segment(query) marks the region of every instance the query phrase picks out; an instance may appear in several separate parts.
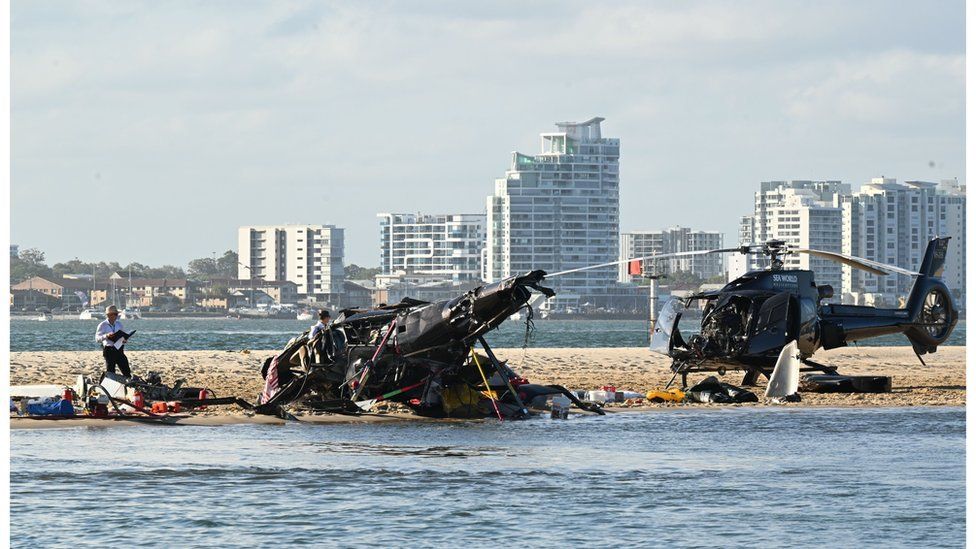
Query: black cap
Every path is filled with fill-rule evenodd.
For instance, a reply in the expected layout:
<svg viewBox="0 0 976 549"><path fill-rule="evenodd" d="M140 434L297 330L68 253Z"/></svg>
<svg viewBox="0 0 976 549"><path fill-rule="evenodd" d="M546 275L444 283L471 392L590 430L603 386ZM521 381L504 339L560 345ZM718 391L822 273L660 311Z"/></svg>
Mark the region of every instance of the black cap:
<svg viewBox="0 0 976 549"><path fill-rule="evenodd" d="M325 309L319 311L319 318L322 319L331 318L331 316L329 311Z"/></svg>

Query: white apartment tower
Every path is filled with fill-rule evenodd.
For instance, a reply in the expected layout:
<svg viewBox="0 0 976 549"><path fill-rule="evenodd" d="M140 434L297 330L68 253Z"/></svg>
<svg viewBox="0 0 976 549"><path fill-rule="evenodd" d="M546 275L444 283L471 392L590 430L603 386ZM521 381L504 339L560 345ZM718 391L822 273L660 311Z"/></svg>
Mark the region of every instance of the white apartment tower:
<svg viewBox="0 0 976 549"><path fill-rule="evenodd" d="M724 235L717 231L702 231L684 227L674 227L657 231L638 231L621 233L620 242L620 260L659 254L680 252L718 249L724 247ZM703 255L675 258L658 261L657 266L665 274L672 274L679 271L690 272L703 279L707 279L724 274L724 258L722 254ZM618 281L623 282L633 282L640 279L639 275L629 275L627 263L622 263L618 268Z"/></svg>
<svg viewBox="0 0 976 549"><path fill-rule="evenodd" d="M835 181L790 180L792 181L771 181L761 182L759 191L755 193L754 212L752 216L745 216L740 219L740 244L763 244L772 238L769 211L773 208L781 207L785 202L788 190L805 190L811 192L807 194L814 197L821 202L833 202L837 196L850 194L850 185Z"/></svg>
<svg viewBox="0 0 976 549"><path fill-rule="evenodd" d="M600 124L605 119L597 117L581 123L571 122L557 123L557 132L541 134L541 153L531 156L513 151L510 166L504 177L496 180L494 194L487 198L487 234L485 274L490 282L540 268L551 273L584 266L612 262L618 258L619 230L619 139L602 137ZM565 275L546 281L557 290L560 303L569 304L584 298L592 304L599 304L616 278L616 266Z"/></svg>
<svg viewBox="0 0 976 549"><path fill-rule="evenodd" d="M482 253L484 245L486 216L482 214L445 214L437 215L421 214L381 213L376 215L380 220L380 266L382 274L391 275L398 273L424 275L458 283L482 280Z"/></svg>
<svg viewBox="0 0 976 549"><path fill-rule="evenodd" d="M798 200L797 210L813 207L816 211L811 217L806 213L802 215L811 223L819 225L822 219L829 218L835 213L819 210L823 208L829 210L838 206L841 197L850 193L850 185L834 180L761 181L759 191L755 193L754 214L740 218L739 244L762 244L774 239L781 239L792 243L799 239L816 241L830 248L821 248L827 251L840 251L840 240L834 240L832 229L824 233L813 226L799 227L789 227L785 225L799 225L808 222L799 220L781 221L782 217L800 217L801 214L784 213L784 207L789 200L796 204ZM755 255L747 257L744 267L748 270L764 268L769 264L764 256ZM826 276L836 282L835 290L839 295L840 277ZM818 272L817 282L821 284L833 284L822 279ZM814 265L821 265L820 260L814 259ZM804 231L804 235L793 234ZM827 267L827 271L833 271L832 267ZM807 260L799 262L807 265ZM793 265L798 264L794 258Z"/></svg>
<svg viewBox="0 0 976 549"><path fill-rule="evenodd" d="M323 301L337 301L342 292L343 282L344 229L331 225L275 225L271 226L243 226L238 229L239 279L288 280L298 285L297 292Z"/></svg>
<svg viewBox="0 0 976 549"><path fill-rule="evenodd" d="M879 177L862 186L859 192L843 200L844 216L844 253L914 270L919 267L929 240L937 236L951 236L943 276L944 281L957 300L964 298L965 282L965 187L952 180L937 183L910 180L899 184L895 179ZM845 266L842 290L845 301L860 304L897 306L907 295L913 282L912 277L897 275L877 276Z"/></svg>

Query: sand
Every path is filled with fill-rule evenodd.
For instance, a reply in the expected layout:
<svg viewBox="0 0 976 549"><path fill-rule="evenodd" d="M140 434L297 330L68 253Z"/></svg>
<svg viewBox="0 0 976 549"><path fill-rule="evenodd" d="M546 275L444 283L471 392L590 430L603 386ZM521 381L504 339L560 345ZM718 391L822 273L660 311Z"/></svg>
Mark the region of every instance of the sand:
<svg viewBox="0 0 976 549"><path fill-rule="evenodd" d="M819 352L815 357L818 362L837 366L840 373L856 375L885 375L893 377L893 392L885 394L823 394L803 393L801 402L790 406L964 406L966 398L965 347L942 347L937 353L924 357L928 366L922 366L909 347L852 347ZM496 354L531 382L563 385L571 389L594 389L604 385L641 392L663 387L671 376L668 359L642 348L532 348L528 349L496 349ZM168 385L183 377L190 386L208 386L220 396L235 396L254 402L263 385L259 370L264 358L276 351L134 351L127 352L135 374L143 375L149 371L158 371ZM76 351L72 352L11 352L10 384L53 383L73 384L78 374L96 374L101 369L101 353ZM741 383L741 372L728 372L723 380L735 384ZM240 411L235 406L220 407L222 413ZM695 374L688 379L691 384L706 374ZM755 391L761 395L762 387Z"/></svg>

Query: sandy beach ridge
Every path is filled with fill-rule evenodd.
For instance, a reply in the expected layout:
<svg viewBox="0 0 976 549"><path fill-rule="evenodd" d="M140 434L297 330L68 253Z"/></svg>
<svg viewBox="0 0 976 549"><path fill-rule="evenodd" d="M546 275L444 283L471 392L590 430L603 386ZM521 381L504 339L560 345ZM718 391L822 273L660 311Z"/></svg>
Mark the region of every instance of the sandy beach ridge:
<svg viewBox="0 0 976 549"><path fill-rule="evenodd" d="M935 355L926 355L926 366L922 365L909 347L851 347L818 353L816 358L820 363L836 365L841 373L855 375L887 375L893 378L893 392L882 394L825 394L803 393L803 401L792 406L964 406L966 397L965 346L940 348ZM633 348L554 348L496 349L498 356L533 383L559 384L571 389L594 389L604 385L641 392L663 387L671 377L668 358L639 347ZM237 396L249 401L255 400L263 385L259 370L264 358L273 354L276 350L236 351L199 350L191 351L133 351L128 352L135 373L142 375L150 371L160 372L165 383L171 384L182 377L189 385L210 387L219 396ZM96 351L57 351L53 352L11 352L10 384L54 383L73 384L78 374L96 374L101 369L101 355ZM231 406L208 410L205 415L242 415L239 408ZM741 373L729 372L722 380L735 384L741 382ZM706 374L698 374L690 378L691 384ZM754 390L760 395L763 389L759 387Z"/></svg>

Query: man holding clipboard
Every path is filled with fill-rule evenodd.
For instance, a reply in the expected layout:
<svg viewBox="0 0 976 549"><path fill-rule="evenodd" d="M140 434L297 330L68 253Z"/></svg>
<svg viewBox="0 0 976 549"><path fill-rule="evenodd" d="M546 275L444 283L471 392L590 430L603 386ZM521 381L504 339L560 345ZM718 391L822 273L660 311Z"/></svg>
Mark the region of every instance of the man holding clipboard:
<svg viewBox="0 0 976 549"><path fill-rule="evenodd" d="M124 333L122 324L118 319L119 313L117 307L113 305L106 308L106 319L101 322L96 329L95 340L103 346L103 354L108 372L115 373L116 364L124 377L131 377L131 373L128 360L124 353L124 343L136 332Z"/></svg>

